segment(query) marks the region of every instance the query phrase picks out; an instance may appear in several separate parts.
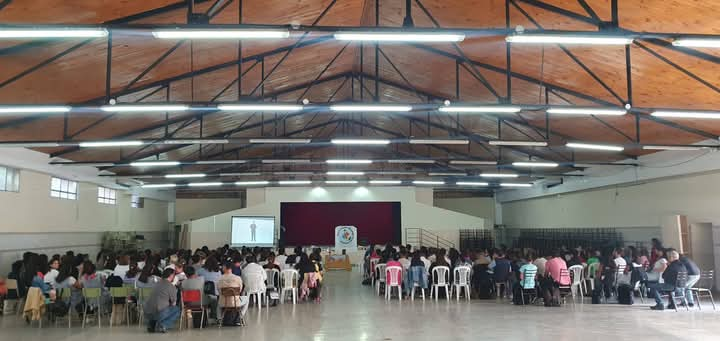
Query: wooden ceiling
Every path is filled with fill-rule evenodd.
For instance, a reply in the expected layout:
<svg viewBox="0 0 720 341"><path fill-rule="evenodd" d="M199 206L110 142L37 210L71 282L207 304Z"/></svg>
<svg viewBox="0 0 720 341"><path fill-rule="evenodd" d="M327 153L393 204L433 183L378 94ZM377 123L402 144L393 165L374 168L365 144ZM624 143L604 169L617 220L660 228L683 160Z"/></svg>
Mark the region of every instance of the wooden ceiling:
<svg viewBox="0 0 720 341"><path fill-rule="evenodd" d="M210 101L261 100L293 103L306 98L313 102L374 100L376 82L381 102L423 102L444 99L467 102L496 103L510 94L513 104L623 105L629 100L624 47L511 46L511 94L507 93L505 37L469 37L455 48L452 44L381 44L376 74L375 49L371 44L359 45L330 40L325 33L315 32L279 41L243 41L240 64L237 42L176 42L119 34L113 35L110 91L119 102ZM424 147L398 146L390 149L314 147L277 148L258 146L147 146L140 148L104 149L45 148L40 151L74 161L114 161L158 157L162 159L191 160L202 158L310 157L345 156L388 157L392 155L517 160L533 156L558 161L615 161L644 154L636 148L620 153L572 153L562 148L511 149L486 146L482 141L499 138L497 117L482 115L453 116L418 113L403 115L336 115L328 113L290 115L206 113L201 117L187 113L166 115L141 114L128 115L86 114L33 118L7 116L0 119L1 141L130 138L162 138L168 130L176 138L231 136L235 137L282 136L327 138L337 136L381 136L385 137L473 135L470 146ZM27 42L0 41L0 104L54 103L102 103L105 95L107 43L105 39ZM641 40L629 47L631 57L632 103L635 107L718 109L720 105L720 56L716 50L676 48L662 40ZM188 7L181 0L14 0L0 8L0 24L185 24ZM382 0L379 4L379 23L375 19L375 0L243 0L241 17L244 24L288 24L334 26L401 26L405 13L404 0ZM720 12L719 1L636 0L619 2L619 26L629 31L706 34L720 34L720 17L707 15ZM598 30L592 20L611 21L611 0L509 0L510 27L521 25L527 29ZM478 28L505 28L506 0L416 0L411 2L415 27ZM553 118L550 123L550 144L557 145L574 140L632 145L636 136L635 116L618 117ZM658 120L645 115L639 121L641 143L688 144L720 135L720 123L686 120ZM499 137L515 140L545 140L546 116L540 112L527 112L504 117ZM228 5L211 19L211 24L238 24L240 0L226 1ZM194 13L205 13L215 1L195 0ZM117 168L115 172L128 175L133 170ZM238 69L244 73L238 85Z"/></svg>

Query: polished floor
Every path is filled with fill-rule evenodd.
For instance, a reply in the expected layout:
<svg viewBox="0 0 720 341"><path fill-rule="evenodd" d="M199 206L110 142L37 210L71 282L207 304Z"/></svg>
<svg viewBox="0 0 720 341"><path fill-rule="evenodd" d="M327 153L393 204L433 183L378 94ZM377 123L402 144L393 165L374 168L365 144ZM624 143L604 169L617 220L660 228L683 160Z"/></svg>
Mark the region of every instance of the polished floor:
<svg viewBox="0 0 720 341"><path fill-rule="evenodd" d="M623 340L720 340L720 311L714 312L708 304L703 311L673 311L653 312L648 309L649 304L637 304L632 306L579 304L568 304L559 308L547 308L539 306L514 306L506 301L424 301L387 301L374 295L374 291L360 284L358 272L333 272L326 275L323 303L287 304L259 311L253 307L248 313L246 327L219 329L215 327L202 330L174 331L163 335L147 334L139 327L75 327L29 327L17 317L0 317L0 340L103 341L131 340L136 338L166 340L363 340L552 340L558 341Z"/></svg>

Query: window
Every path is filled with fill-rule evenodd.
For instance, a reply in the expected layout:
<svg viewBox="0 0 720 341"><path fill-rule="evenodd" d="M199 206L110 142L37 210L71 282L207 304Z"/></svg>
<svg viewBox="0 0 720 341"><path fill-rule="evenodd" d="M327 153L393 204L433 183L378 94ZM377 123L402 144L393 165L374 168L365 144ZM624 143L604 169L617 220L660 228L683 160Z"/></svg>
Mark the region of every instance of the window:
<svg viewBox="0 0 720 341"><path fill-rule="evenodd" d="M139 195L133 194L131 197L131 207L136 208L143 208L144 206L144 198L140 197Z"/></svg>
<svg viewBox="0 0 720 341"><path fill-rule="evenodd" d="M77 193L78 189L77 182L60 178L52 177L51 182L51 197L59 198L64 199L77 200Z"/></svg>
<svg viewBox="0 0 720 341"><path fill-rule="evenodd" d="M1 166L0 167L0 191L19 192L19 170L17 169Z"/></svg>
<svg viewBox="0 0 720 341"><path fill-rule="evenodd" d="M116 205L116 190L108 188L102 187L98 187L98 202L104 204Z"/></svg>

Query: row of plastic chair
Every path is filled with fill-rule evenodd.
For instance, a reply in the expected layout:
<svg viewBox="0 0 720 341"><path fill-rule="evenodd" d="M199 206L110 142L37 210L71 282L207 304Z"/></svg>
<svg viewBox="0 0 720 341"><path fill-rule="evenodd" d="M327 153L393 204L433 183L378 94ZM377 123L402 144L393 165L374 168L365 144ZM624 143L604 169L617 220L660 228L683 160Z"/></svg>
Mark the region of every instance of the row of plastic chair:
<svg viewBox="0 0 720 341"><path fill-rule="evenodd" d="M456 299L460 300L460 296L463 291L468 301L470 297L470 280L472 269L468 266L459 266L454 269L453 283L451 285L449 276L450 272L450 268L446 266L437 266L432 269L432 278L437 279L432 281L430 295L431 299L434 295L436 301L438 300L440 288L444 288L448 301L452 293L456 293ZM372 275L378 297L380 294L381 285L385 287L385 296L386 300L390 300L393 288L397 288L399 300L402 300L402 286L401 279L403 272L402 267L396 266L387 267L386 264L377 264L374 268L377 275L377 279ZM411 300L414 300L416 287L422 289L422 300L426 299L424 289L417 283L412 283L413 287L411 290Z"/></svg>

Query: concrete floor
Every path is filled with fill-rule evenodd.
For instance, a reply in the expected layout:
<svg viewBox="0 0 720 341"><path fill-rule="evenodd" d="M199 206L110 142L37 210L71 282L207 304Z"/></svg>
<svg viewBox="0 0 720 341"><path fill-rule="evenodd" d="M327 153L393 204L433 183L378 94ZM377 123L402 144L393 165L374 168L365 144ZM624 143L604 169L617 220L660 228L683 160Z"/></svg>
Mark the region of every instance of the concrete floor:
<svg viewBox="0 0 720 341"><path fill-rule="evenodd" d="M547 308L539 306L513 306L507 301L430 301L386 301L378 296L368 287L360 286L359 273L333 272L326 275L324 297L322 304L309 303L287 304L259 311L253 307L248 313L246 327L220 329L213 327L207 329L178 332L174 331L164 335L147 334L140 327L90 327L82 329L78 326L71 329L60 327L28 327L18 317L0 317L0 340L28 341L40 339L54 341L123 341L135 338L166 340L297 340L538 340L571 341L614 340L720 340L720 311L714 313L708 303L704 310L654 312L648 309L649 303L630 306L611 305L569 304L559 308Z"/></svg>

